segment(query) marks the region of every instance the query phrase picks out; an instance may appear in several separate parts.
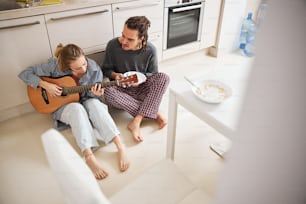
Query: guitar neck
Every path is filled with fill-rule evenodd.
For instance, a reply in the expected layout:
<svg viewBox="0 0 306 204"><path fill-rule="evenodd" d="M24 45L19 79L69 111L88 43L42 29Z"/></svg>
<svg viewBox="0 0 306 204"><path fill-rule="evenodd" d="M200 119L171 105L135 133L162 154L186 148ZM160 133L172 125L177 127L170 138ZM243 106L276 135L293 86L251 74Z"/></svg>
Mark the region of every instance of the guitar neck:
<svg viewBox="0 0 306 204"><path fill-rule="evenodd" d="M95 84L91 84L89 85L85 85L69 87L63 87L62 95L66 95L71 94L85 92L90 90ZM108 87L111 86L119 86L119 83L116 79L115 81L105 82L100 83L102 88Z"/></svg>

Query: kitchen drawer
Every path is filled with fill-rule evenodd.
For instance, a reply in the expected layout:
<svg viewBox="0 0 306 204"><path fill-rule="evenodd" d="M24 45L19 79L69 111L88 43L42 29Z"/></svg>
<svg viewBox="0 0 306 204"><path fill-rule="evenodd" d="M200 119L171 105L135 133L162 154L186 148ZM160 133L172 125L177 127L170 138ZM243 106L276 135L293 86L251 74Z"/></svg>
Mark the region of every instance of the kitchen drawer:
<svg viewBox="0 0 306 204"><path fill-rule="evenodd" d="M0 56L1 65L0 74L0 79L2 86L0 93L1 97L0 104L0 112L2 112L17 106L27 103L28 101L26 86L18 77L18 74L27 67L39 63L47 62L45 61L52 56L49 44L47 32L43 15L39 15L37 16L29 17L6 20L0 21L0 45L1 43ZM9 117L7 113L0 116L0 121L4 118Z"/></svg>
<svg viewBox="0 0 306 204"><path fill-rule="evenodd" d="M134 16L145 16L150 20L151 24L149 31L150 33L161 32L162 32L163 28L163 7L164 1L162 0L156 0L150 1L147 0L143 1L134 1L122 3L112 4L113 17L114 29L114 37L121 36L121 34L123 29L124 23L129 17Z"/></svg>
<svg viewBox="0 0 306 204"><path fill-rule="evenodd" d="M69 43L73 43L78 45L84 50L86 54L89 54L105 50L106 45L109 40L113 38L111 7L109 4L105 6L100 6L82 9L68 11L49 14L45 15L46 22L52 51L54 52L54 50L59 43L63 43L64 45Z"/></svg>

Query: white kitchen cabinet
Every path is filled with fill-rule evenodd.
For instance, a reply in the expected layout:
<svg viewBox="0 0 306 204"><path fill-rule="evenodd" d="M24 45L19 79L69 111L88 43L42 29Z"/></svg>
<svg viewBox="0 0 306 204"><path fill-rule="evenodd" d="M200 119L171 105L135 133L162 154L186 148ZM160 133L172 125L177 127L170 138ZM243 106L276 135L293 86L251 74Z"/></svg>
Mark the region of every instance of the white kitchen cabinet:
<svg viewBox="0 0 306 204"><path fill-rule="evenodd" d="M106 45L109 40L113 38L112 17L110 4L104 6L100 6L87 8L68 11L49 14L45 14L46 23L49 35L50 42L52 51L53 51L59 43L67 44L72 43L76 44L84 50L86 54L89 54L105 50Z"/></svg>
<svg viewBox="0 0 306 204"><path fill-rule="evenodd" d="M205 2L205 6L203 20L202 31L201 38L200 49L205 48L212 47L210 46L215 46L216 44L218 29L219 20L220 16L220 12L222 0L206 0Z"/></svg>
<svg viewBox="0 0 306 204"><path fill-rule="evenodd" d="M149 41L155 45L157 49L158 56L159 62L162 58L162 43L163 21L164 0L155 0L151 1L147 0L135 1L128 2L122 3L112 4L113 24L114 34L115 38L121 36L123 28L125 22L129 17L136 16L145 16L149 19L151 23L150 27L148 31L149 37Z"/></svg>
<svg viewBox="0 0 306 204"><path fill-rule="evenodd" d="M1 89L0 93L1 97L0 104L0 112L2 113L11 108L27 103L28 101L26 86L17 76L20 72L28 66L39 63L42 63L52 56L43 14L36 16L0 21L0 42L1 46L0 55L1 67L0 71L1 83ZM1 119L4 117L10 117L5 114L2 114Z"/></svg>
<svg viewBox="0 0 306 204"><path fill-rule="evenodd" d="M134 16L145 16L150 20L151 24L150 28L149 29L149 33L162 32L163 26L163 7L164 1L162 0L155 0L151 1L147 0L137 0L139 1L134 1L122 3L112 4L113 17L114 37L121 36L121 35L124 24L124 23L129 17Z"/></svg>
<svg viewBox="0 0 306 204"><path fill-rule="evenodd" d="M151 33L149 36L149 40L154 46L155 44L156 50L157 48L158 61L161 61L162 59L162 41L163 43L162 36L162 32L158 32L156 33Z"/></svg>

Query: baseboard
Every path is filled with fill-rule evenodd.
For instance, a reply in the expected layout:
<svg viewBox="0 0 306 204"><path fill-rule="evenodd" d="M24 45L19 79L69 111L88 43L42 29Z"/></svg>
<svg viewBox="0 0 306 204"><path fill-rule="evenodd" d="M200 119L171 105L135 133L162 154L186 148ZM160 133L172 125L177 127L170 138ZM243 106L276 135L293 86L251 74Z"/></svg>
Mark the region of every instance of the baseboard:
<svg viewBox="0 0 306 204"><path fill-rule="evenodd" d="M209 48L208 51L208 55L215 57L219 56L218 55L218 49L214 46L213 46Z"/></svg>
<svg viewBox="0 0 306 204"><path fill-rule="evenodd" d="M170 59L176 57L182 56L186 54L188 54L199 51L200 49L200 42L193 42L183 45L179 46L165 50L163 50L162 57L162 61L165 60Z"/></svg>
<svg viewBox="0 0 306 204"><path fill-rule="evenodd" d="M27 103L23 104L9 108L4 110L0 110L0 122L16 117L18 117L31 112L34 112L35 110L30 103Z"/></svg>

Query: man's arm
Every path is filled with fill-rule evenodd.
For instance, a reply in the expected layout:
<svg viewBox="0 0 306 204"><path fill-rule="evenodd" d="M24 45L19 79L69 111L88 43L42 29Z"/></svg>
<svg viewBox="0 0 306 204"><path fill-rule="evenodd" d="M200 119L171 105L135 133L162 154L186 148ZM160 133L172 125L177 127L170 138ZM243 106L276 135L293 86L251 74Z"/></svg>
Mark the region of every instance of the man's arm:
<svg viewBox="0 0 306 204"><path fill-rule="evenodd" d="M147 76L149 76L153 74L158 72L158 62L157 51L155 47L152 43L148 42L148 61L149 59L147 71L145 74Z"/></svg>
<svg viewBox="0 0 306 204"><path fill-rule="evenodd" d="M112 49L111 42L113 41L109 41L106 48L105 52L105 56L104 61L102 67L103 74L107 77L111 79L115 79L115 77L111 74L116 71L114 69L115 67L114 63L112 59L113 52L112 54Z"/></svg>

